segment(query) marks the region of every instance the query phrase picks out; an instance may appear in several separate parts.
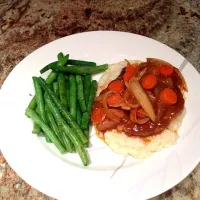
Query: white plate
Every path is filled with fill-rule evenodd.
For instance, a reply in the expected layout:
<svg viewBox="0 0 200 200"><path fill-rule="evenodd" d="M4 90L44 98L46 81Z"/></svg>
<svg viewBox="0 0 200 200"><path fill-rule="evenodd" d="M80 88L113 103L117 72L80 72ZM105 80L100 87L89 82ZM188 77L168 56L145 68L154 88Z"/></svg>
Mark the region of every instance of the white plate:
<svg viewBox="0 0 200 200"><path fill-rule="evenodd" d="M186 115L179 133L181 137L175 146L164 150L143 161L139 161L132 158L126 158L114 153L109 149L94 135L91 139L93 146L89 151L91 158L91 164L87 167L82 167L79 157L75 155L69 155L61 156L57 150L52 144L47 144L43 139L31 134L32 126L32 122L24 116L24 111L31 98L30 94L34 94L31 76L39 76L39 70L47 64L55 60L58 52L68 53L75 59L82 59L96 61L98 64L118 62L126 58L132 60L136 59L143 60L147 57L156 57L167 61L178 67L183 63L184 59L180 54L168 47L154 40L141 36L128 33L102 31L104 32L91 32L72 35L55 41L42 47L31 54L15 67L6 80L2 88L0 96L0 146L3 153L8 162L15 171L28 183L40 191L50 196L60 199L85 199L89 200L107 198L118 199L123 197L123 199L142 200L147 199L164 192L174 186L189 174L199 162L200 158L199 120L200 112L200 96L199 89L200 81L199 74L189 62L182 71L188 85L189 91L186 103L187 114ZM123 167L114 174L114 173L124 160Z"/></svg>

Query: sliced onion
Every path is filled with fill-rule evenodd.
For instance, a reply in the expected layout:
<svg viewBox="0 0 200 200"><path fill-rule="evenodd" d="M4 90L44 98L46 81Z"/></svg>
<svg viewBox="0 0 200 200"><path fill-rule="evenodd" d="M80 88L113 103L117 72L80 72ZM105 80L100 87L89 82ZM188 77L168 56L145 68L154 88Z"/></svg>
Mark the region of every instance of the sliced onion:
<svg viewBox="0 0 200 200"><path fill-rule="evenodd" d="M145 92L138 81L137 81L136 77L133 76L129 82L129 87L132 93L135 97L140 105L141 105L145 112L146 112L153 122L155 122L156 118L156 116L152 105Z"/></svg>
<svg viewBox="0 0 200 200"><path fill-rule="evenodd" d="M114 93L118 93L114 91L109 91L105 93L103 100L103 107L108 118L117 122L120 122L120 119L117 118L108 107L107 104L107 98L110 94Z"/></svg>
<svg viewBox="0 0 200 200"><path fill-rule="evenodd" d="M101 101L103 100L104 96L104 94L99 95L98 98L97 96L95 100L100 102Z"/></svg>
<svg viewBox="0 0 200 200"><path fill-rule="evenodd" d="M131 107L127 105L125 101L124 101L122 105L121 103L121 108L124 110L130 110L131 108Z"/></svg>
<svg viewBox="0 0 200 200"><path fill-rule="evenodd" d="M145 62L141 62L143 63L140 63L136 69L136 76L147 67L147 63Z"/></svg>
<svg viewBox="0 0 200 200"><path fill-rule="evenodd" d="M137 109L137 113L142 115L148 117L147 113L141 108L142 109Z"/></svg>
<svg viewBox="0 0 200 200"><path fill-rule="evenodd" d="M113 107L115 108L120 107L125 110L130 110L131 108L125 101L122 97L122 100L119 102L115 104L111 105L108 106ZM106 105L108 108L107 103L106 101L108 96L112 93L118 93L114 91L109 91L105 93L104 92L103 98L101 97L102 102L104 98L105 100L106 98L105 103ZM107 95L106 97L104 96Z"/></svg>
<svg viewBox="0 0 200 200"><path fill-rule="evenodd" d="M128 89L126 89L126 91L124 93L124 99L127 105L131 108L136 108L140 107L139 103L137 103L135 97L134 96L130 94ZM128 95L131 95L132 101L133 102L129 102L128 99Z"/></svg>
<svg viewBox="0 0 200 200"><path fill-rule="evenodd" d="M120 107L124 110L130 110L131 108L131 107L127 105L127 104L124 100L124 98L122 101L118 103L113 105L109 105L110 107L114 107L115 108Z"/></svg>
<svg viewBox="0 0 200 200"><path fill-rule="evenodd" d="M149 117L144 118L139 120L138 118L137 120L136 112L137 114L137 109L132 109L131 112L130 117L131 121L137 124L145 124L148 120L149 122Z"/></svg>
<svg viewBox="0 0 200 200"><path fill-rule="evenodd" d="M147 69L147 67L145 68L140 72L139 73L136 77L138 81L140 80L142 76L146 73Z"/></svg>
<svg viewBox="0 0 200 200"><path fill-rule="evenodd" d="M126 59L124 60L127 62L127 66L129 64L130 66L130 62Z"/></svg>
<svg viewBox="0 0 200 200"><path fill-rule="evenodd" d="M156 118L157 123L163 115L165 110L165 108L164 110L165 106L159 99L156 103L156 115L157 113Z"/></svg>
<svg viewBox="0 0 200 200"><path fill-rule="evenodd" d="M148 97L152 104L153 102L153 105L156 101L156 97L151 91L147 90L146 93Z"/></svg>
<svg viewBox="0 0 200 200"><path fill-rule="evenodd" d="M153 90L155 97L158 97L159 94L162 89L160 86L156 86Z"/></svg>
<svg viewBox="0 0 200 200"><path fill-rule="evenodd" d="M125 81L126 82L124 82L127 89L129 89L128 86L129 88L129 83Z"/></svg>

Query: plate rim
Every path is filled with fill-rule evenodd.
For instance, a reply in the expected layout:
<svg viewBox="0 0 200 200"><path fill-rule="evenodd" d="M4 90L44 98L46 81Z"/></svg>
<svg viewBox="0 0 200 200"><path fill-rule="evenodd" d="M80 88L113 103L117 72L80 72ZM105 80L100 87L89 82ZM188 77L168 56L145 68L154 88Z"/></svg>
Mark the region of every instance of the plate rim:
<svg viewBox="0 0 200 200"><path fill-rule="evenodd" d="M137 37L138 36L144 38L146 38L153 41L153 42L157 42L165 46L166 46L175 52L175 53L180 55L184 60L184 57L179 53L175 50L168 46L158 41L148 37L135 34L131 33L116 31L91 31L87 32L79 33L63 37L55 40L49 43L44 45L37 49L32 52L27 56L19 63L18 63L6 78L7 79L5 79L0 91L0 101L1 103L1 98L3 91L4 93L4 88L6 84L5 83L7 82L8 78L11 74L15 72L15 70L20 63L24 62L25 59L29 56L33 55L37 50L42 48L46 48L49 44L54 43L59 40L65 40L63 39L68 38L73 36L73 37L78 35L82 35L90 33L98 33L98 34L102 32L105 33L113 34L114 33L127 34L132 35ZM169 188L167 190L166 188L160 193L156 195L158 195L164 192L173 187L179 183L184 179L195 169L198 164L200 160L200 155L198 160L197 158L197 160L194 167L190 167L193 169L190 169L188 173L186 173L184 177L179 181ZM189 63L193 68L199 74L195 67L189 62ZM4 156L4 149L1 149L1 151L3 154ZM8 163L10 166L9 162L10 161L7 161ZM28 183L29 181L24 180ZM23 177L19 176L23 179L24 181ZM38 189L36 189L40 191L42 190ZM154 197L153 195L152 197L148 197L150 198ZM12 168L14 171L16 170ZM4 158L7 160L6 157ZM36 188L35 186L32 187ZM1 145L1 140L0 143ZM17 171L16 173L18 174Z"/></svg>

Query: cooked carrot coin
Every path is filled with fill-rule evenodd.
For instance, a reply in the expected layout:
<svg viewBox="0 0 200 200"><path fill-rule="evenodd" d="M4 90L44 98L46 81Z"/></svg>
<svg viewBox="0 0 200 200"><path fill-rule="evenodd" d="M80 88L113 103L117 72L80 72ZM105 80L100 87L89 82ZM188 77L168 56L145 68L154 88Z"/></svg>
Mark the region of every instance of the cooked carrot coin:
<svg viewBox="0 0 200 200"><path fill-rule="evenodd" d="M116 81L112 81L109 85L108 88L110 91L114 91L119 92L119 93L124 91L125 89L124 83L119 80L114 80Z"/></svg>
<svg viewBox="0 0 200 200"><path fill-rule="evenodd" d="M173 89L169 88L166 88L160 92L159 97L162 102L168 105L172 105L176 103L177 101L177 95L175 91Z"/></svg>
<svg viewBox="0 0 200 200"><path fill-rule="evenodd" d="M128 64L126 68L126 72L133 74L136 72L136 68L135 65Z"/></svg>
<svg viewBox="0 0 200 200"><path fill-rule="evenodd" d="M157 83L157 79L155 75L151 74L150 74L146 75L146 76L142 78L142 87L145 89L150 89L154 88Z"/></svg>
<svg viewBox="0 0 200 200"><path fill-rule="evenodd" d="M92 122L95 124L99 124L104 121L105 117L106 117L106 115L103 108L95 108L92 113L91 118Z"/></svg>
<svg viewBox="0 0 200 200"><path fill-rule="evenodd" d="M122 98L121 97L119 93L114 93L110 95L107 97L107 104L109 105L113 105L120 102Z"/></svg>
<svg viewBox="0 0 200 200"><path fill-rule="evenodd" d="M130 78L131 80L132 75L127 73L126 72L123 76L123 80L126 82L129 82Z"/></svg>
<svg viewBox="0 0 200 200"><path fill-rule="evenodd" d="M161 65L160 67L159 65L159 70L162 75L167 76L167 77L172 75L173 71L173 67L169 65Z"/></svg>
<svg viewBox="0 0 200 200"><path fill-rule="evenodd" d="M135 65L128 64L126 68L125 74L123 76L123 80L127 82L129 82L129 81L134 74L135 74L136 70L136 69Z"/></svg>

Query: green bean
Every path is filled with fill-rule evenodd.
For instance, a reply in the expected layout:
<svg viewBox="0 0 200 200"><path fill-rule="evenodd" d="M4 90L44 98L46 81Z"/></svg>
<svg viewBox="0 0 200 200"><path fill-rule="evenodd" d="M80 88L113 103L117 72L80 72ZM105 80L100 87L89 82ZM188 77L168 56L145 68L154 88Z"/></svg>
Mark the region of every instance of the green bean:
<svg viewBox="0 0 200 200"><path fill-rule="evenodd" d="M40 116L45 123L47 122L45 108L43 94L42 87L41 87L37 77L33 77L32 79L33 79L35 89L36 99L38 111L39 116ZM48 137L49 136L45 135L46 141L50 143L51 142Z"/></svg>
<svg viewBox="0 0 200 200"><path fill-rule="evenodd" d="M27 108L26 110L26 114L37 124L41 127L45 134L45 136L46 134L62 154L66 151L62 144L61 143L58 138L51 129L42 119L33 109Z"/></svg>
<svg viewBox="0 0 200 200"><path fill-rule="evenodd" d="M69 106L70 102L69 104L70 98L70 90L69 83L69 79L70 78L66 77L66 92L67 100L68 104L67 102L68 107L67 110L69 109Z"/></svg>
<svg viewBox="0 0 200 200"><path fill-rule="evenodd" d="M41 127L40 129L39 125L37 125L34 121L33 126L33 128L32 133L37 134L39 134L41 131ZM37 106L36 109L35 109L37 114L39 114L39 111Z"/></svg>
<svg viewBox="0 0 200 200"><path fill-rule="evenodd" d="M32 133L37 134L39 134L41 131L41 129L39 125L34 122L33 124L33 128Z"/></svg>
<svg viewBox="0 0 200 200"><path fill-rule="evenodd" d="M51 66L51 69L54 71L58 72L62 72L76 74L81 74L79 75L88 74L94 74L102 72L108 69L108 65L107 64L103 64L105 65L101 65L92 67L86 67L70 66L65 67L55 66Z"/></svg>
<svg viewBox="0 0 200 200"><path fill-rule="evenodd" d="M30 102L28 106L29 108L34 109L36 108L37 104L36 100L36 96L33 96L33 97Z"/></svg>
<svg viewBox="0 0 200 200"><path fill-rule="evenodd" d="M63 120L61 115L60 115L59 111L56 107L53 102L48 95L45 95L45 101L47 105L54 117L58 125L61 129L63 129L63 125L62 122ZM62 133L62 138L67 151L69 152L73 152L73 145L70 141L68 137L68 135L66 135L63 131L61 132L60 130L60 133Z"/></svg>
<svg viewBox="0 0 200 200"><path fill-rule="evenodd" d="M91 80L92 79L90 74L86 74L88 75L85 75L84 84L84 91L85 101L87 105L89 97L90 94Z"/></svg>
<svg viewBox="0 0 200 200"><path fill-rule="evenodd" d="M64 55L61 51L60 54L59 52L57 56L58 62L59 64L60 59L61 61L64 56Z"/></svg>
<svg viewBox="0 0 200 200"><path fill-rule="evenodd" d="M80 109L80 107L77 101L77 109L76 120L78 125L80 126L81 124L82 113Z"/></svg>
<svg viewBox="0 0 200 200"><path fill-rule="evenodd" d="M96 66L96 63L95 62L87 61L77 60L69 59L67 63L67 64L71 65L82 66L88 66L88 67L92 66Z"/></svg>
<svg viewBox="0 0 200 200"><path fill-rule="evenodd" d="M96 66L96 63L95 62L87 61L78 60L68 59L69 58L69 54L67 54L67 55L63 57L67 58L67 64L71 65L82 66L87 66L89 67ZM49 68L50 70L52 66L56 66L58 65L58 61L55 61L47 65L43 68L40 71L41 74L49 70ZM57 55L58 59L62 57L64 55L61 53Z"/></svg>
<svg viewBox="0 0 200 200"><path fill-rule="evenodd" d="M52 72L51 72L47 78L46 81L47 84L50 85L55 81L58 75L58 73Z"/></svg>
<svg viewBox="0 0 200 200"><path fill-rule="evenodd" d="M52 143L52 142L49 137L45 135L45 139L47 143Z"/></svg>
<svg viewBox="0 0 200 200"><path fill-rule="evenodd" d="M50 63L40 70L41 75L42 74L49 70L49 68L50 70L52 66L64 66L68 60L69 56L69 54L66 55L66 57L65 55L63 59L62 55L64 54L60 53L59 53L57 57L58 57L59 60L60 58L60 63L59 61L55 61L51 63Z"/></svg>
<svg viewBox="0 0 200 200"><path fill-rule="evenodd" d="M84 147L87 148L89 147L89 125L88 128L84 130L84 133L87 138L88 138L88 142L84 144Z"/></svg>
<svg viewBox="0 0 200 200"><path fill-rule="evenodd" d="M65 75L63 73L59 73L58 76L57 80L58 82L59 94L61 103L67 108L67 98L66 94L67 96L66 89L66 84Z"/></svg>
<svg viewBox="0 0 200 200"><path fill-rule="evenodd" d="M65 145L65 147L69 150L67 151L71 153L76 152L75 148L73 144L66 133L62 130L62 127L59 129L62 134L63 141Z"/></svg>
<svg viewBox="0 0 200 200"><path fill-rule="evenodd" d="M62 129L62 126L58 123L57 123L59 131L61 134L63 139L63 143L66 144L64 146L66 147L67 151L71 153L76 152L75 148L73 144L69 138Z"/></svg>
<svg viewBox="0 0 200 200"><path fill-rule="evenodd" d="M59 91L58 82L54 82L53 85L53 90L55 94L59 97Z"/></svg>
<svg viewBox="0 0 200 200"><path fill-rule="evenodd" d="M75 134L79 137L82 144L86 143L88 141L85 136L83 132L78 125L72 116L61 103L58 98L57 98L55 93L51 90L42 78L40 76L39 81L40 79L40 83L43 88L45 92L47 92L50 97L54 102L56 106L60 111L62 115L70 126Z"/></svg>
<svg viewBox="0 0 200 200"><path fill-rule="evenodd" d="M76 75L77 92L78 101L80 106L81 111L84 112L86 111L86 106L84 96L83 88L83 84L81 75Z"/></svg>
<svg viewBox="0 0 200 200"><path fill-rule="evenodd" d="M71 114L74 119L76 119L76 104L77 92L77 88L75 76L70 74L69 77L69 95L70 93L69 102L69 109Z"/></svg>
<svg viewBox="0 0 200 200"><path fill-rule="evenodd" d="M49 94L46 99L45 98L47 104L51 111L53 115L56 120L60 125L65 133L70 139L74 145L84 165L88 165L89 161L88 156L84 148L83 147L79 138L75 133L74 135L72 130L62 117L60 113L58 108L55 106L53 101L50 96Z"/></svg>
<svg viewBox="0 0 200 200"><path fill-rule="evenodd" d="M69 55L68 53L65 57L61 51L57 56L58 60L57 66L58 65L59 66L63 66L67 63L69 56Z"/></svg>
<svg viewBox="0 0 200 200"><path fill-rule="evenodd" d="M59 61L55 61L55 62L50 63L40 70L41 75L42 74L49 70L49 68L50 70L52 66L57 66L58 62Z"/></svg>
<svg viewBox="0 0 200 200"><path fill-rule="evenodd" d="M37 106L35 110L38 115L39 113L39 108Z"/></svg>
<svg viewBox="0 0 200 200"><path fill-rule="evenodd" d="M81 123L81 127L82 129L86 129L87 128L89 123L89 119L90 115L89 116L88 112L84 112L86 113L83 113Z"/></svg>
<svg viewBox="0 0 200 200"><path fill-rule="evenodd" d="M45 104L45 108L47 119L47 121L50 127L54 132L57 136L58 138L61 142L62 144L62 137L60 135L59 130L56 123L54 118L48 106L46 105Z"/></svg>
<svg viewBox="0 0 200 200"><path fill-rule="evenodd" d="M91 84L90 94L89 97L87 109L89 116L91 114L92 110L93 103L96 96L97 86L97 81L95 80L93 80Z"/></svg>
<svg viewBox="0 0 200 200"><path fill-rule="evenodd" d="M46 82L48 85L52 84L57 77L57 73L55 72L51 72L48 77L47 76ZM37 105L36 98L35 96L34 96L28 106L29 108L34 109L35 109Z"/></svg>
<svg viewBox="0 0 200 200"><path fill-rule="evenodd" d="M36 98L37 106L39 114L44 122L48 121L46 120L45 109L43 94L42 87L41 87L39 82L37 78L35 77L31 78L33 79L35 90Z"/></svg>

